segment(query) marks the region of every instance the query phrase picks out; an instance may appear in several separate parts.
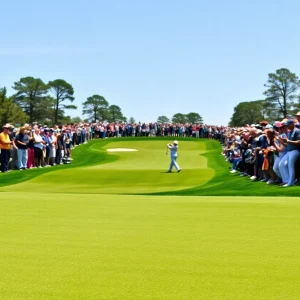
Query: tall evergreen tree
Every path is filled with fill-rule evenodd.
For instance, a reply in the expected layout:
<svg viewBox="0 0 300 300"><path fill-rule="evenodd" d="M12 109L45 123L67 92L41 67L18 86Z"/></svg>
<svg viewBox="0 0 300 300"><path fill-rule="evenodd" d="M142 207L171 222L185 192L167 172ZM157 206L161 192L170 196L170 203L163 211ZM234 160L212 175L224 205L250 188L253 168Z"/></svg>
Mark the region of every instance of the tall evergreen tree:
<svg viewBox="0 0 300 300"><path fill-rule="evenodd" d="M87 115L89 119L93 120L94 122L99 120L103 120L107 119L108 115L108 109L109 105L107 101L103 96L98 95L94 95L92 96L87 98L87 99L83 104L83 115Z"/></svg>
<svg viewBox="0 0 300 300"><path fill-rule="evenodd" d="M157 123L164 124L165 123L169 123L170 121L170 119L166 116L159 116L157 119Z"/></svg>
<svg viewBox="0 0 300 300"><path fill-rule="evenodd" d="M13 101L12 97L7 97L7 92L6 88L1 88L0 91L0 125L7 123L19 124L23 124L28 121L28 117L22 110L20 106L13 102Z"/></svg>
<svg viewBox="0 0 300 300"><path fill-rule="evenodd" d="M43 103L43 102L47 100L48 86L39 78L27 77L25 77L14 83L13 89L17 91L14 97L15 102L20 105L23 110L29 117L29 122L36 121L39 117L39 108Z"/></svg>
<svg viewBox="0 0 300 300"><path fill-rule="evenodd" d="M68 105L64 103L68 101L72 103L73 102L75 98L73 97L74 93L74 90L71 84L62 79L56 79L58 80L50 81L48 84L50 90L54 97L54 124L58 123L59 111L59 110L64 111L64 109L76 109L78 108L74 105Z"/></svg>
<svg viewBox="0 0 300 300"><path fill-rule="evenodd" d="M199 113L193 112L191 112L187 114L186 117L188 123L197 124L203 123L203 119Z"/></svg>
<svg viewBox="0 0 300 300"><path fill-rule="evenodd" d="M187 118L185 114L179 113L177 113L173 115L172 120L173 123L185 123L187 122Z"/></svg>
<svg viewBox="0 0 300 300"><path fill-rule="evenodd" d="M297 95L296 94L300 86L300 81L296 75L296 74L285 68L283 68L278 70L274 73L269 73L267 82L264 86L268 89L264 93L266 96L266 102L281 114L281 117L287 117L289 113L293 110L294 105L294 101Z"/></svg>
<svg viewBox="0 0 300 300"><path fill-rule="evenodd" d="M109 108L109 121L112 122L124 122L126 121L126 117L123 114L120 107L116 105L110 105Z"/></svg>

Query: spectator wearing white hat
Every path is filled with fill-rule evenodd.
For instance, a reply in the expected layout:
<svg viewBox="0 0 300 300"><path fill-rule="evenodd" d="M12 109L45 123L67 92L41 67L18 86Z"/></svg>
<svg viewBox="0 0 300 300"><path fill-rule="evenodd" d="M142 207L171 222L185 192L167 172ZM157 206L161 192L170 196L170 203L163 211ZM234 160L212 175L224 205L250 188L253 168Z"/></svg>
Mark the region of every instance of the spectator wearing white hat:
<svg viewBox="0 0 300 300"><path fill-rule="evenodd" d="M10 138L9 135L9 129L11 128L10 124L7 124L3 126L3 131L0 135L0 146L1 152L0 156L1 160L1 172L8 172L8 165L10 157L10 150L11 146L13 143Z"/></svg>
<svg viewBox="0 0 300 300"><path fill-rule="evenodd" d="M179 141L175 140L172 145L171 143L167 144L167 147L170 151L171 163L169 168L168 173L172 172L173 167L175 167L177 171L178 172L182 171L181 170L179 166L176 161L177 160L178 150L178 142Z"/></svg>
<svg viewBox="0 0 300 300"><path fill-rule="evenodd" d="M300 111L298 112L297 113L295 116L297 120L298 123L300 123Z"/></svg>

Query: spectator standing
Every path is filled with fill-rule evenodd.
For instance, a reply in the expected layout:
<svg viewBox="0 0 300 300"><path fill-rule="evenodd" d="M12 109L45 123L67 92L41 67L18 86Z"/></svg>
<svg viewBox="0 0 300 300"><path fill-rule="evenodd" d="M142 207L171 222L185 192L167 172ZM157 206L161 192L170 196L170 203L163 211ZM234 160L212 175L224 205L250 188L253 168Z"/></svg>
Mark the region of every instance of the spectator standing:
<svg viewBox="0 0 300 300"><path fill-rule="evenodd" d="M57 165L61 164L62 153L62 149L63 145L61 142L61 135L62 137L61 130L59 129L57 129L57 133L56 135L57 141L56 154L55 161ZM80 130L80 135L79 139L81 140L81 132ZM77 133L77 137L78 139L78 135Z"/></svg>
<svg viewBox="0 0 300 300"><path fill-rule="evenodd" d="M66 151L65 155L66 157L70 157L71 153L71 148L72 136L69 129L67 129L65 133L65 149L66 147L65 151Z"/></svg>
<svg viewBox="0 0 300 300"><path fill-rule="evenodd" d="M55 160L56 154L57 142L57 138L54 134L54 129L50 128L49 133L49 143L50 147L49 156L49 163L51 166L55 166L56 165Z"/></svg>
<svg viewBox="0 0 300 300"><path fill-rule="evenodd" d="M280 171L282 175L284 184L283 187L288 187L294 185L295 177L295 162L299 159L300 155L300 130L295 127L295 123L294 119L288 119L287 124L289 132L287 138L281 137L280 141L287 146L287 153L282 159L279 165Z"/></svg>
<svg viewBox="0 0 300 300"><path fill-rule="evenodd" d="M84 144L86 143L86 129L82 124L81 129L81 143Z"/></svg>
<svg viewBox="0 0 300 300"><path fill-rule="evenodd" d="M27 132L29 139L28 150L27 148L28 155L27 168L30 169L34 168L34 140L33 133L34 131L31 126L28 126L28 130Z"/></svg>
<svg viewBox="0 0 300 300"><path fill-rule="evenodd" d="M19 170L23 170L27 169L28 154L28 150L29 138L25 130L25 127L21 127L20 131L19 132L16 136L15 142L18 149L17 151L18 155L18 168Z"/></svg>
<svg viewBox="0 0 300 300"><path fill-rule="evenodd" d="M287 128L285 124L278 121L274 123L274 127L278 130L278 136L276 137L274 145L276 150L274 157L274 163L273 170L281 181L282 179L282 175L280 172L279 166L280 162L284 156L287 152L286 145L285 147L281 141L280 143L280 138L282 137L286 138L287 136Z"/></svg>
<svg viewBox="0 0 300 300"><path fill-rule="evenodd" d="M3 126L3 131L0 135L0 146L1 152L0 156L1 160L1 172L8 172L8 165L10 157L10 150L12 143L12 142L10 139L9 134L10 124L7 124Z"/></svg>
<svg viewBox="0 0 300 300"><path fill-rule="evenodd" d="M10 169L17 169L18 155L17 151L18 149L15 143L16 130L17 131L14 127L15 126L10 125L9 131L9 135L10 139L12 142L10 151L9 168Z"/></svg>
<svg viewBox="0 0 300 300"><path fill-rule="evenodd" d="M43 162L43 150L45 142L43 140L41 135L40 134L40 130L37 125L34 129L33 137L34 139L34 163L35 167L42 168Z"/></svg>

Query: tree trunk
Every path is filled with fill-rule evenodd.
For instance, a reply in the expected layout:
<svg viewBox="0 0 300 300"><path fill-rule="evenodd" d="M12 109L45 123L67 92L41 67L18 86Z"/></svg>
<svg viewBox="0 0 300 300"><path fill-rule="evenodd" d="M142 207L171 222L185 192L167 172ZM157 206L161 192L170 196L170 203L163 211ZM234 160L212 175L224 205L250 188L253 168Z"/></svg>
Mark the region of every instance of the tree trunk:
<svg viewBox="0 0 300 300"><path fill-rule="evenodd" d="M29 107L29 122L32 123L33 121L33 106L30 102Z"/></svg>
<svg viewBox="0 0 300 300"><path fill-rule="evenodd" d="M94 108L94 122L97 122L97 110L98 109Z"/></svg>
<svg viewBox="0 0 300 300"><path fill-rule="evenodd" d="M283 114L284 116L282 117L286 118L287 116L287 101L286 96L284 96L284 100L283 105L284 103L283 108Z"/></svg>
<svg viewBox="0 0 300 300"><path fill-rule="evenodd" d="M57 98L56 101L55 114L54 123L57 124L58 118L58 114L59 102L59 98Z"/></svg>

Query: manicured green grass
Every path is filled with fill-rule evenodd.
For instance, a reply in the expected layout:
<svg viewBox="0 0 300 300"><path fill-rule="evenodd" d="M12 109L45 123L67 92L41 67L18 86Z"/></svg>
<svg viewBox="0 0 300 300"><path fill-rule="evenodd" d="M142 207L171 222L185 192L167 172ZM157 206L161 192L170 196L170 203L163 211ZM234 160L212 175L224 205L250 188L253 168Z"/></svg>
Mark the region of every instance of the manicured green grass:
<svg viewBox="0 0 300 300"><path fill-rule="evenodd" d="M107 158L104 164L97 164L97 158L94 163L90 156L89 164L94 166L87 165L75 168L61 168L53 172L41 173L41 175L20 184L14 185L14 191L25 191L29 190L39 192L40 190L51 189L56 192L78 193L78 190L83 190L87 193L100 193L104 194L119 193L125 194L144 193L150 193L168 191L181 190L198 186L207 182L214 177L214 173L213 169L207 167L207 159L199 154L205 153L205 143L199 143L194 140L190 141L180 141L180 154L178 162L183 170L181 174L175 171L171 174L166 173L170 163L170 157L166 155L166 140L137 140L133 141L123 140L116 142L93 142L88 145L81 146L75 150L79 152L96 153L97 156ZM107 148L134 148L138 150L137 152L120 152L107 154ZM74 163L79 159L75 154ZM7 187L2 190L11 190L11 187Z"/></svg>
<svg viewBox="0 0 300 300"><path fill-rule="evenodd" d="M49 194L45 192L39 194L23 193L5 193L0 202L0 242L0 263L1 267L0 299L65 299L249 299L297 299L300 291L299 278L300 254L300 221L299 217L300 205L298 198L260 198L192 197L97 195L75 194Z"/></svg>
<svg viewBox="0 0 300 300"><path fill-rule="evenodd" d="M201 196L298 196L300 192L300 187L296 186L285 189L275 186L268 186L264 183L250 181L248 177L241 178L238 174L229 174L229 165L221 155L221 147L218 141L210 140L180 139L180 149L178 161L183 170L181 174L165 174L169 164L169 159L165 154L166 142L171 140L166 138L127 138L125 139L107 139L102 141L96 140L76 148L73 152L74 160L71 165L20 172L12 172L8 174L0 174L0 191L11 191L10 185L14 185L13 191L37 191L41 188L45 189L55 183L54 191L61 192L77 193L77 188L82 188L88 193L149 194L166 195ZM115 147L138 148L139 152L107 154L106 149Z"/></svg>
<svg viewBox="0 0 300 300"><path fill-rule="evenodd" d="M254 183L229 173L227 164L222 156L219 143L215 141L180 140L179 163L183 169L181 173L165 174L170 159L165 155L166 139L142 139L94 141L76 148L73 152L74 162L70 165L0 175L0 267L0 300L65 299L235 299L297 299L300 291L299 279L300 259L300 202L298 197L279 197L298 195L300 187L285 189L260 183ZM136 148L139 152L107 154L106 148ZM277 197L262 197L272 195Z"/></svg>

